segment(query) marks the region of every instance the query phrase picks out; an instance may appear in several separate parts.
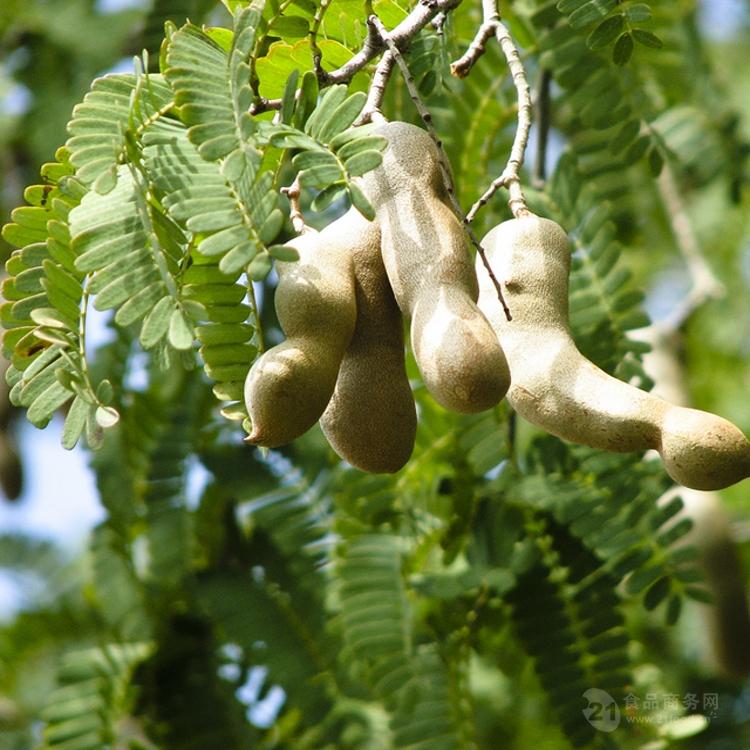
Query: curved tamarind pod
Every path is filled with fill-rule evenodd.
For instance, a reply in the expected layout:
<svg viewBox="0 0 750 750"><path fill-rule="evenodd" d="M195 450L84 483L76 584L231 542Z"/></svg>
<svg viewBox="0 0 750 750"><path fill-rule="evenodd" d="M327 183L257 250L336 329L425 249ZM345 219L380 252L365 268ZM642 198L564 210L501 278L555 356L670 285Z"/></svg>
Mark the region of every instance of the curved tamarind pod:
<svg viewBox="0 0 750 750"><path fill-rule="evenodd" d="M570 334L568 322L568 279L571 255L566 234L555 222L532 215L504 222L490 231L483 242L498 278L504 282L514 320L507 322L485 269L477 263L481 289L479 303L501 340L510 366L512 382L507 398L521 416L558 437L595 448L622 452L657 449L670 476L681 485L699 490L720 489L750 476L750 444L740 430L729 421L709 413L672 404L607 375L579 353Z"/></svg>
<svg viewBox="0 0 750 750"><path fill-rule="evenodd" d="M389 284L380 251L380 231L377 221L368 222L353 208L351 222L359 225L359 238L352 248L352 257L354 266L357 319L353 337L342 360L333 396L320 421L324 433L337 454L361 470L374 473L392 473L402 468L412 453L416 430L416 410L405 367L402 317Z"/></svg>
<svg viewBox="0 0 750 750"><path fill-rule="evenodd" d="M416 360L427 388L443 407L459 412L478 412L498 404L507 390L510 376L503 352L488 322L476 305L478 287L465 232L446 200L437 150L429 135L419 127L393 121L374 131L388 139L381 166L363 176L361 185L373 206L382 231L381 248L386 271L397 302L403 313L411 316L411 341Z"/></svg>
<svg viewBox="0 0 750 750"><path fill-rule="evenodd" d="M311 428L323 413L333 393L341 361L354 331L356 313L351 248L358 240L360 226L352 224L352 212L331 223L322 232L308 231L288 243L298 251L300 260L293 262L278 262L276 266L279 277L275 298L275 306L279 322L288 339L268 350L253 365L246 378L244 396L253 429L246 442L269 447L276 447L290 442Z"/></svg>

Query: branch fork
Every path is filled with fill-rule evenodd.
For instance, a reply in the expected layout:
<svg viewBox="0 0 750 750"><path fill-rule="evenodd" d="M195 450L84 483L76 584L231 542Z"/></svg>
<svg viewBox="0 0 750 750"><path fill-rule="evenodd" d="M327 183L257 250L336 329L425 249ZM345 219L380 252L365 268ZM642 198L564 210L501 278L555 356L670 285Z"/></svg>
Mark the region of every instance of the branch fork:
<svg viewBox="0 0 750 750"><path fill-rule="evenodd" d="M487 43L492 37L496 38L503 52L517 92L518 106L518 122L515 137L507 163L501 175L492 182L490 186L468 212L467 219L470 223L479 211L490 199L499 188L506 187L509 192L509 206L515 218L519 218L529 213L520 181L520 170L523 164L531 125L532 113L532 104L530 90L519 54L507 28L501 20L495 0L483 0L483 21L470 45L462 56L450 65L453 76L465 78L485 51Z"/></svg>

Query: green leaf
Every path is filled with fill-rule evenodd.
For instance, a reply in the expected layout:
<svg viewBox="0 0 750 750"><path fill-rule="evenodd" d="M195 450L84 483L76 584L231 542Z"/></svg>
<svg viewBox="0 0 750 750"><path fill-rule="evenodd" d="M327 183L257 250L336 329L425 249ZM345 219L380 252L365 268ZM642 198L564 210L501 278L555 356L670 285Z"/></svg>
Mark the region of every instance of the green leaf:
<svg viewBox="0 0 750 750"><path fill-rule="evenodd" d="M615 64L619 66L625 65L630 59L632 55L634 43L631 34L626 32L619 37L613 49L612 59Z"/></svg>
<svg viewBox="0 0 750 750"><path fill-rule="evenodd" d="M369 136L365 136L346 141L340 141L341 136L339 136L331 142L330 146L336 150L338 158L344 161L361 152L366 151L371 151L382 152L385 148L387 144L387 140L381 136L373 135ZM358 129L351 129L345 133L348 134Z"/></svg>
<svg viewBox="0 0 750 750"><path fill-rule="evenodd" d="M631 120L622 125L617 134L610 142L609 147L610 151L614 154L619 153L632 143L636 138L640 131L640 121L636 120Z"/></svg>
<svg viewBox="0 0 750 750"><path fill-rule="evenodd" d="M616 6L618 0L589 0L574 11L569 17L569 22L572 28L576 29L580 29L607 16L610 11Z"/></svg>
<svg viewBox="0 0 750 750"><path fill-rule="evenodd" d="M378 151L368 150L356 153L345 162L345 166L348 173L351 177L355 177L360 176L379 166L382 162L382 154Z"/></svg>
<svg viewBox="0 0 750 750"><path fill-rule="evenodd" d="M678 620L682 610L683 599L680 595L674 594L669 599L665 616L665 623L669 626L674 625Z"/></svg>
<svg viewBox="0 0 750 750"><path fill-rule="evenodd" d="M347 86L340 84L325 89L317 106L307 121L304 131L317 140L320 140L320 134L321 130L332 116L339 106L343 104L347 95Z"/></svg>
<svg viewBox="0 0 750 750"><path fill-rule="evenodd" d="M320 144L316 141L303 133L296 131L289 130L271 135L271 144L277 148L296 149L321 150Z"/></svg>
<svg viewBox="0 0 750 750"><path fill-rule="evenodd" d="M32 310L30 313L31 318L37 325L42 326L70 331L77 332L78 328L78 321L69 318L54 308L41 307Z"/></svg>
<svg viewBox="0 0 750 750"><path fill-rule="evenodd" d="M299 129L303 128L310 114L314 109L317 102L318 94L319 90L317 77L312 71L308 71L303 75L300 89L300 93L294 113L292 125Z"/></svg>
<svg viewBox="0 0 750 750"><path fill-rule="evenodd" d="M643 135L636 140L627 150L623 158L623 164L630 165L635 163L642 158L648 149L651 142L649 136Z"/></svg>
<svg viewBox="0 0 750 750"><path fill-rule="evenodd" d="M281 230L284 224L285 218L283 212L276 207L268 216L262 226L258 231L258 235L262 244L267 245L275 239Z"/></svg>
<svg viewBox="0 0 750 750"><path fill-rule="evenodd" d="M337 162L333 164L323 164L306 169L300 172L299 175L302 185L306 187L323 187L338 181L342 178L341 170Z"/></svg>
<svg viewBox="0 0 750 750"><path fill-rule="evenodd" d="M690 598L696 601L708 604L715 604L714 596L707 589L696 586L689 586L685 588L685 594Z"/></svg>
<svg viewBox="0 0 750 750"><path fill-rule="evenodd" d="M276 260L286 262L291 262L299 260L299 253L296 248L285 245L273 245L268 248L268 251L271 257Z"/></svg>
<svg viewBox="0 0 750 750"><path fill-rule="evenodd" d="M253 327L247 324L219 324L217 325L205 325L196 327L196 335L202 345L218 345L248 341L253 337L254 333Z"/></svg>
<svg viewBox="0 0 750 750"><path fill-rule="evenodd" d="M203 158L210 160L220 159L237 149L240 144L238 128L228 73L229 58L226 51L200 29L188 23L173 34L168 47L166 77L175 92L175 100L180 109L182 119L189 125L200 126L190 129L189 138L198 147Z"/></svg>
<svg viewBox="0 0 750 750"><path fill-rule="evenodd" d="M318 135L318 140L327 143L337 135L346 130L351 126L359 115L366 101L367 97L364 92L356 92L343 101L340 105L330 112L326 112L321 118Z"/></svg>
<svg viewBox="0 0 750 750"><path fill-rule="evenodd" d="M367 219L371 221L375 218L375 212L372 206L358 185L354 183L350 183L348 187L349 191L349 195L353 205Z"/></svg>
<svg viewBox="0 0 750 750"><path fill-rule="evenodd" d="M336 200L343 196L347 189L347 184L340 181L330 185L320 192L312 201L311 206L314 211L323 211L328 207Z"/></svg>
<svg viewBox="0 0 750 750"><path fill-rule="evenodd" d="M293 119L295 104L295 99L299 77L299 70L294 70L290 75L287 80L282 98L282 103L280 111L280 119L283 124L291 125Z"/></svg>
<svg viewBox="0 0 750 750"><path fill-rule="evenodd" d="M661 154L657 148L653 147L650 150L648 155L649 167L652 176L658 177L664 165L664 160Z"/></svg>
<svg viewBox="0 0 750 750"><path fill-rule="evenodd" d="M168 336L170 344L176 349L181 350L186 350L192 347L194 339L193 329L191 323L180 309L174 309L170 316L169 323Z"/></svg>
<svg viewBox="0 0 750 750"><path fill-rule="evenodd" d="M329 146L332 150L337 151L350 142L366 138L373 138L382 139L383 142L381 146L372 145L367 147L376 150L383 150L387 144L387 140L381 136L374 135L373 131L379 126L375 123L355 126L347 129L337 135L330 141Z"/></svg>
<svg viewBox="0 0 750 750"><path fill-rule="evenodd" d="M615 39L622 29L624 24L624 18L622 14L617 14L601 22L589 35L586 42L588 47L593 50L597 50L605 47L611 43Z"/></svg>
<svg viewBox="0 0 750 750"><path fill-rule="evenodd" d="M629 23L634 24L641 23L650 20L652 16L651 8L647 4L641 3L637 3L626 7L624 12Z"/></svg>
<svg viewBox="0 0 750 750"><path fill-rule="evenodd" d="M292 44L282 41L272 43L265 56L257 59L256 68L260 81L260 95L269 98L277 98L282 96L286 80L293 70L312 71L312 55L309 37ZM318 46L323 54L323 66L325 70L332 70L342 65L351 58L353 52L336 40L318 37Z"/></svg>
<svg viewBox="0 0 750 750"><path fill-rule="evenodd" d="M655 49L659 49L663 47L663 43L661 39L651 32L639 29L635 29L631 32L634 40L638 43L644 46Z"/></svg>
<svg viewBox="0 0 750 750"><path fill-rule="evenodd" d="M131 109L131 97L140 91L141 117L148 117L171 101L172 91L161 75L149 75L147 83L131 74L112 74L96 79L82 103L75 106L68 130L71 136L66 145L70 153L71 162L76 168L77 176L87 185L94 185L97 192L106 193L115 187L117 163L125 148L126 133L130 127Z"/></svg>
<svg viewBox="0 0 750 750"><path fill-rule="evenodd" d="M668 577L662 577L650 586L644 597L644 605L646 609L650 611L654 609L665 599L669 596L671 589L671 583Z"/></svg>
<svg viewBox="0 0 750 750"><path fill-rule="evenodd" d="M103 379L98 385L95 394L100 403L108 404L112 401L114 394L112 383L107 379Z"/></svg>
<svg viewBox="0 0 750 750"><path fill-rule="evenodd" d="M41 427L45 426L56 410L62 406L73 397L73 394L55 380L52 384L41 393L30 405L27 412L27 417L30 422L36 426Z"/></svg>
<svg viewBox="0 0 750 750"><path fill-rule="evenodd" d="M118 423L120 416L117 410L112 407L106 406L100 406L96 408L95 417L97 424L103 429L107 429L112 427Z"/></svg>
<svg viewBox="0 0 750 750"><path fill-rule="evenodd" d="M89 410L89 404L78 395L73 401L69 409L65 419L62 436L62 445L65 449L70 450L74 448L83 432Z"/></svg>
<svg viewBox="0 0 750 750"><path fill-rule="evenodd" d="M167 332L170 325L170 321L174 308L174 301L171 295L167 295L160 299L148 314L145 319L141 330L140 339L141 343L145 349L151 349Z"/></svg>
<svg viewBox="0 0 750 750"><path fill-rule="evenodd" d="M279 16L275 21L271 27L272 35L279 36L286 41L302 39L306 37L309 32L309 27L308 23L305 19L298 16Z"/></svg>
<svg viewBox="0 0 750 750"><path fill-rule="evenodd" d="M248 276L254 281L262 281L266 278L272 267L272 263L270 255L265 252L257 254L248 267Z"/></svg>
<svg viewBox="0 0 750 750"><path fill-rule="evenodd" d="M295 168L301 171L305 170L324 169L336 170L339 177L341 176L338 159L334 155L327 151L323 150L312 150L299 153L293 157L292 161Z"/></svg>

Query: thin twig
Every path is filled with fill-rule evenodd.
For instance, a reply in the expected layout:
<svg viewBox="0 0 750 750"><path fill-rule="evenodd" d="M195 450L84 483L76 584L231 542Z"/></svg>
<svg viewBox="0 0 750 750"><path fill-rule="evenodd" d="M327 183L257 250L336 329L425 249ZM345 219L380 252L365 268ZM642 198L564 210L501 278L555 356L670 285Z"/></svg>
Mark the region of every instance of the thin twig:
<svg viewBox="0 0 750 750"><path fill-rule="evenodd" d="M435 130L431 114L422 101L415 82L400 51L378 17L373 15L368 18L368 23L377 30L381 38L388 48L400 70L410 96L428 132L437 148L439 166L445 189L454 212L460 219L471 242L479 254L493 284L508 321L513 318L505 301L501 286L494 273L488 260L484 249L474 233L456 197L448 159L443 147L442 141Z"/></svg>
<svg viewBox="0 0 750 750"><path fill-rule="evenodd" d="M507 185L510 195L509 205L513 214L517 218L529 212L527 207L520 183L520 170L523 164L532 118L532 105L529 87L526 77L524 68L517 49L506 26L498 20L496 30L496 36L505 56L517 92L518 102L518 122L516 132L509 159L505 171L507 178Z"/></svg>
<svg viewBox="0 0 750 750"><path fill-rule="evenodd" d="M490 22L484 22L478 30L473 40L463 55L457 60L451 63L450 69L453 76L460 78L465 78L469 73L473 66L484 53L486 49L486 42L495 35L494 23Z"/></svg>
<svg viewBox="0 0 750 750"><path fill-rule="evenodd" d="M444 34L444 29L447 18L447 14L444 12L440 12L435 16L431 22L431 24L436 33L437 36L442 37Z"/></svg>
<svg viewBox="0 0 750 750"><path fill-rule="evenodd" d="M317 43L317 38L324 15L330 6L331 0L320 0L320 1L311 25L309 34L313 63L313 69L319 81L325 81L326 75L321 66L322 60L322 53Z"/></svg>
<svg viewBox="0 0 750 750"><path fill-rule="evenodd" d="M268 99L262 96L259 100L252 103L249 109L249 113L252 115L257 115L267 111L277 111L281 109L282 103L282 99Z"/></svg>
<svg viewBox="0 0 750 750"><path fill-rule="evenodd" d="M461 5L462 0L420 0L417 5L402 22L390 32L390 37L398 48L405 46L424 28L439 16ZM362 47L349 61L336 70L329 72L320 69L316 71L321 87L341 83L348 83L355 74L361 70L383 50L384 43L378 34L368 24L368 34ZM249 111L251 115L257 115L267 111L281 109L282 99L260 98L252 104Z"/></svg>
<svg viewBox="0 0 750 750"><path fill-rule="evenodd" d="M468 49L461 57L451 65L451 72L458 77L465 77L486 49L486 43L493 36L497 39L505 58L516 89L518 102L517 127L509 158L501 175L493 181L489 187L476 203L472 206L467 215L467 219L470 223L479 211L490 199L499 188L507 187L509 194L509 205L514 217L518 218L529 213L520 181L520 172L524 159L532 118L532 105L530 92L524 69L517 49L506 26L501 21L495 0L482 0L483 14L483 21Z"/></svg>
<svg viewBox="0 0 750 750"><path fill-rule="evenodd" d="M705 302L724 296L726 292L724 285L717 279L707 262L690 220L687 209L679 189L677 182L669 164L664 164L657 182L660 194L666 210L678 248L684 259L691 281L691 289L666 321L660 327L669 331L679 330L689 317Z"/></svg>
<svg viewBox="0 0 750 750"><path fill-rule="evenodd" d="M388 35L397 48L405 47L415 36L441 12L446 12L458 7L463 0L421 0L402 22L397 25ZM361 50L342 66L334 71L325 74L325 79L328 84L347 82L383 49L385 43L377 34L369 33Z"/></svg>
<svg viewBox="0 0 750 750"><path fill-rule="evenodd" d="M294 180L290 186L281 188L281 193L287 196L290 204L290 217L294 230L298 234L303 234L312 230L307 226L302 212L300 203L301 189L298 175Z"/></svg>
<svg viewBox="0 0 750 750"><path fill-rule="evenodd" d="M466 77L474 65L486 50L486 43L495 33L495 26L500 20L495 0L482 0L483 21L476 33L475 37L464 54L450 66L452 74L460 78Z"/></svg>
<svg viewBox="0 0 750 750"><path fill-rule="evenodd" d="M395 62L393 54L388 50L384 54L379 62L373 75L368 93L368 97L360 115L354 125L362 125L368 122L375 121L382 116L381 107L387 84L390 78Z"/></svg>

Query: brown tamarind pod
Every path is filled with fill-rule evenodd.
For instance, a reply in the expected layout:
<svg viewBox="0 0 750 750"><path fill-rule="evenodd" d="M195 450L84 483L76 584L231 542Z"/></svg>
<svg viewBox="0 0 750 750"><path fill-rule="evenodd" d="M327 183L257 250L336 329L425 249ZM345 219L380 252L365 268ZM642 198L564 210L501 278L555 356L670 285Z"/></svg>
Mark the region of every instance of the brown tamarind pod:
<svg viewBox="0 0 750 750"><path fill-rule="evenodd" d="M507 397L516 411L530 422L563 439L599 449L624 452L654 449L660 453L667 472L676 482L690 488L702 490L721 489L750 476L750 443L736 426L719 416L694 409L679 407L607 375L578 352L570 333L568 318L568 279L570 267L570 250L566 232L553 221L530 215L507 221L493 228L483 240L493 271L504 285L514 320L508 322L495 295L494 287L482 264L476 264L481 288L479 305L490 320L503 345L510 368L512 383Z"/></svg>
<svg viewBox="0 0 750 750"><path fill-rule="evenodd" d="M408 460L413 450L416 428L416 410L405 367L402 317L389 284L380 251L380 230L377 221L368 222L353 208L350 223L359 225L359 239L352 247L357 313L357 318L353 336L341 363L333 396L320 421L324 433L337 454L361 470L374 473L390 473L398 471Z"/></svg>
<svg viewBox="0 0 750 750"><path fill-rule="evenodd" d="M244 396L253 429L246 441L268 447L277 447L291 442L312 427L321 416L332 396L342 358L354 331L356 310L351 248L358 240L359 225L353 225L351 211L319 232L310 229L287 244L295 248L300 256L298 261L276 263L279 281L275 297L275 306L280 325L287 338L284 342L268 350L253 365L246 378Z"/></svg>
<svg viewBox="0 0 750 750"><path fill-rule="evenodd" d="M363 176L361 184L375 211L382 232L381 249L386 271L397 302L402 312L411 317L411 344L425 385L441 406L459 412L478 412L496 405L507 392L509 373L503 352L489 323L476 304L478 289L467 237L460 222L447 202L437 149L428 133L416 126L393 121L376 129L388 141L381 166Z"/></svg>

